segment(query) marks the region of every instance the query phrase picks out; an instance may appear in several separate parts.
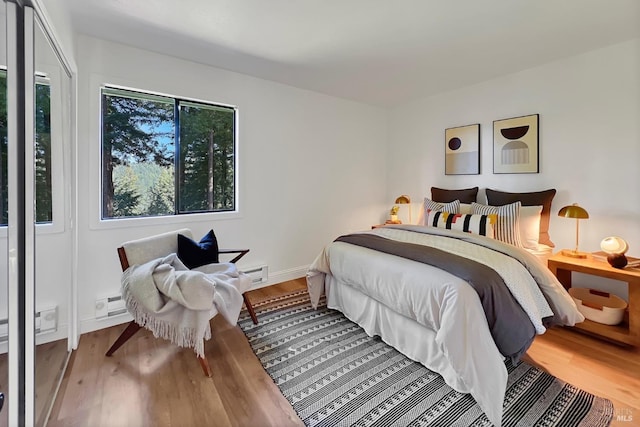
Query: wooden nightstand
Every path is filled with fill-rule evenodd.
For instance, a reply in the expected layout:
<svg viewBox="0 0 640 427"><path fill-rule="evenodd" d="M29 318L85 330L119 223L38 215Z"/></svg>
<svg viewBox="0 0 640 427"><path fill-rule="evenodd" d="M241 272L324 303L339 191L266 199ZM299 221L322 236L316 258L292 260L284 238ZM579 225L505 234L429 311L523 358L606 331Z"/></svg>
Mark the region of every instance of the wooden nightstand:
<svg viewBox="0 0 640 427"><path fill-rule="evenodd" d="M621 344L636 346L640 344L640 269L636 268L630 269L617 269L612 267L606 262L595 260L590 255L585 259L567 257L558 253L548 259L548 267L567 290L572 286L571 272L576 272L628 282L628 309L621 324L613 326L601 324L587 319L582 323L576 324L576 328Z"/></svg>
<svg viewBox="0 0 640 427"><path fill-rule="evenodd" d="M382 224L379 224L373 225L372 224L371 229L374 229L386 226L386 225L399 224L403 224L400 222L390 222L388 221Z"/></svg>

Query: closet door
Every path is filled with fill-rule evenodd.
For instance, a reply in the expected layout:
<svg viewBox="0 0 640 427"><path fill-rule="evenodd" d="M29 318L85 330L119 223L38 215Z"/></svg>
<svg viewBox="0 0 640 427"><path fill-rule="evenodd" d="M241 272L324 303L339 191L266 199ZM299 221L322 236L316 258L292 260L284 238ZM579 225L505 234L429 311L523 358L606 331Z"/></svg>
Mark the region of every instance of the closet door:
<svg viewBox="0 0 640 427"><path fill-rule="evenodd" d="M6 37L0 44L0 242L0 272L7 280L0 279L0 391L6 399L0 414L0 426L41 426L45 424L72 347L68 340L75 318L70 306L74 247L71 226L71 113L72 75L45 22L41 7L34 1L36 10L16 0L2 1L1 37Z"/></svg>
<svg viewBox="0 0 640 427"><path fill-rule="evenodd" d="M34 253L34 180L33 173L34 151L34 60L33 56L34 30L34 10L9 0L6 4L7 20L7 118L8 127L7 156L8 223L7 227L8 275L8 356L9 366L7 404L9 425L34 425L34 278L35 274Z"/></svg>
<svg viewBox="0 0 640 427"><path fill-rule="evenodd" d="M71 197L70 155L71 141L71 74L36 8L34 27L34 143L34 160L31 174L34 178L35 222L35 420L35 426L44 426L52 405L72 347L68 344L72 274L72 268Z"/></svg>
<svg viewBox="0 0 640 427"><path fill-rule="evenodd" d="M6 224L8 220L7 215L7 193L5 189L7 184L7 173L6 166L8 133L7 112L7 8L6 4L3 0L0 4L0 223ZM8 266L7 245L7 231L0 229L0 253L0 272L6 273L0 279L0 401L0 427L8 426L8 408L6 399L8 395L8 297L7 270Z"/></svg>

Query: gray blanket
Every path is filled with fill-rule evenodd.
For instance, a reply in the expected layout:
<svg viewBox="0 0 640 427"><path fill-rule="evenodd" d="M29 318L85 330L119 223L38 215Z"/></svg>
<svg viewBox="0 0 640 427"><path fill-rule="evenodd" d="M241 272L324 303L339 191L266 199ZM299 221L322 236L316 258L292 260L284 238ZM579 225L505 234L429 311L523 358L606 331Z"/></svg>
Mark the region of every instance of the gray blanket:
<svg viewBox="0 0 640 427"><path fill-rule="evenodd" d="M528 316L511 294L502 278L495 270L481 263L435 248L416 244L401 242L370 234L351 234L338 237L336 241L357 245L431 265L446 271L469 283L479 295L487 320L489 328L498 349L505 356L510 358L515 364L530 346L537 333Z"/></svg>
<svg viewBox="0 0 640 427"><path fill-rule="evenodd" d="M244 274L238 271L235 265L230 263L210 264L190 271L180 260L174 252L163 258L154 259L144 264L131 266L122 274L122 293L128 309L137 323L153 332L154 336L166 339L182 347L193 348L199 357L204 357L204 341L211 338L210 318L219 312L232 325L236 325L242 304L242 292L250 287L250 279Z"/></svg>

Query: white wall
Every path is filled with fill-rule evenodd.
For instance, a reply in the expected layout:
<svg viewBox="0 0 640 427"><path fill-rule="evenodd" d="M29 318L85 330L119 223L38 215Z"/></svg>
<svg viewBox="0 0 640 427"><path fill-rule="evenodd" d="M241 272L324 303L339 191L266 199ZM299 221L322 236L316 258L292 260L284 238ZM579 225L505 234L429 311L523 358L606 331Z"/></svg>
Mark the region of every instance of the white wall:
<svg viewBox="0 0 640 427"><path fill-rule="evenodd" d="M78 195L79 215L77 219L79 237L78 282L79 315L81 332L104 327L107 323L95 320L94 304L97 297L120 292L120 269L116 249L124 241L187 226L199 237L213 227L222 247L246 247L252 249L239 265L269 264L271 283L305 275L305 270L326 243L344 232L368 228L382 219L385 204L385 152L387 132L386 112L380 109L178 59L80 35L76 47L78 75ZM99 222L99 86L106 83L115 84L173 95L235 105L239 107L239 176L240 214L234 216L209 214L197 216L165 217L160 220L117 221L109 224Z"/></svg>
<svg viewBox="0 0 640 427"><path fill-rule="evenodd" d="M575 222L556 216L561 207L576 201L589 212L590 218L580 223L580 250L599 251L599 243L604 236L619 235L630 243L629 255L640 257L640 62L640 38L471 86L419 100L392 110L389 123L388 170L389 181L387 200L407 192L415 202L430 194L430 187L457 188L480 187L484 203L484 188L517 192L556 188L558 192L553 201L550 234L557 248L573 248L575 241ZM540 114L540 172L536 174L493 174L492 141L493 120L532 114ZM444 129L475 123L481 123L481 173L477 175L444 176Z"/></svg>
<svg viewBox="0 0 640 427"><path fill-rule="evenodd" d="M67 0L33 0L34 8L39 11L45 21L51 36L55 39L60 48L63 51L71 69L75 71L75 52L74 33L68 8L62 4Z"/></svg>

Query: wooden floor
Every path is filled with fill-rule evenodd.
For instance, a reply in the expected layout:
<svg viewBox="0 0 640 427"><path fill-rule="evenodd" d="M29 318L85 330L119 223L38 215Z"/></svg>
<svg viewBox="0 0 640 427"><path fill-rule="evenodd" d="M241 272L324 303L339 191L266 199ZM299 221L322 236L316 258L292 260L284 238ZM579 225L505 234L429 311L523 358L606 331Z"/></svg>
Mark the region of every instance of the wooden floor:
<svg viewBox="0 0 640 427"><path fill-rule="evenodd" d="M179 348L142 330L109 358L103 355L123 329L123 325L82 335L78 350L73 352L48 424L53 427L64 426L240 426L301 426L301 422L262 367L250 348L242 331L225 323L220 315L212 320L213 338L206 343L206 354L213 372L213 378L205 378L192 350ZM640 351L626 349L565 329L554 329L536 339L525 359L562 379L595 394L609 398L614 402L616 412L612 426L628 427L640 424ZM254 301L306 287L303 278L251 292L249 296ZM630 418L634 421L616 421L617 416Z"/></svg>
<svg viewBox="0 0 640 427"><path fill-rule="evenodd" d="M42 344L36 346L35 359L35 416L36 426L43 426L52 404L55 396L55 392L66 364L69 355L67 350L68 346L66 339ZM10 396L7 394L8 386L8 368L7 353L0 355L0 391L4 392L6 397L4 408L0 413L0 427L6 427L8 424L8 404Z"/></svg>
<svg viewBox="0 0 640 427"><path fill-rule="evenodd" d="M611 426L629 427L640 425L640 349L619 346L574 330L563 328L552 328L543 335L537 337L525 356L524 360L567 382L596 395L610 399L614 405L614 416Z"/></svg>

